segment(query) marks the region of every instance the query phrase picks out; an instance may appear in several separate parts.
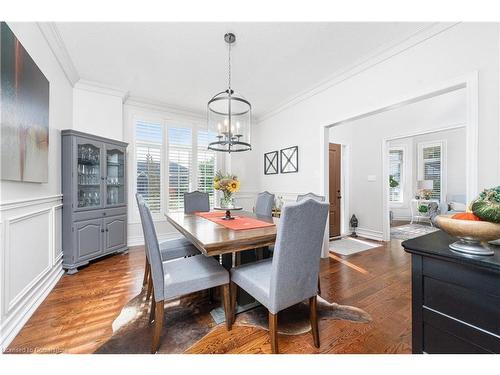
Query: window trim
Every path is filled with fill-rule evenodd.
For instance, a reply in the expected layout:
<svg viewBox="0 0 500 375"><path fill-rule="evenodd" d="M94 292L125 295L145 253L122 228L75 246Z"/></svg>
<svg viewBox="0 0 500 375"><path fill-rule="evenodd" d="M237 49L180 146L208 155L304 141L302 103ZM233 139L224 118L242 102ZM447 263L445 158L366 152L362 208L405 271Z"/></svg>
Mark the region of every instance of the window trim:
<svg viewBox="0 0 500 375"><path fill-rule="evenodd" d="M417 181L423 179L424 173L424 169L423 152L424 148L431 147L440 146L441 150L440 155L440 170L441 174L440 178L441 182L440 197L440 205L444 203L447 191L447 142L444 138L440 140L423 142L419 142L417 145L418 152L417 161Z"/></svg>
<svg viewBox="0 0 500 375"><path fill-rule="evenodd" d="M388 159L390 156L390 151L402 151L401 168L400 189L400 193L401 201L390 201L390 186L389 189L389 198L388 202L391 207L399 207L403 206L406 202L405 202L406 180L407 174L406 176L407 170L407 149L406 145L399 145L395 146L389 147L388 154ZM389 171L390 169L390 159L388 163ZM390 172L389 175L390 177Z"/></svg>

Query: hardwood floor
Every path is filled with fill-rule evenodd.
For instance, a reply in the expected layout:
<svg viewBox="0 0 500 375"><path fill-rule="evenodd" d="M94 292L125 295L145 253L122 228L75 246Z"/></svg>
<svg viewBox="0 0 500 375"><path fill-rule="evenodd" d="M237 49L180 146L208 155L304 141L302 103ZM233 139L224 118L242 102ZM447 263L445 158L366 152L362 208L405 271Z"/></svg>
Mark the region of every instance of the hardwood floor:
<svg viewBox="0 0 500 375"><path fill-rule="evenodd" d="M410 256L404 252L396 239L377 248L349 256L332 255L321 262L321 277L322 297L331 302L359 307L369 313L373 319L372 323L364 324L342 321L319 321L320 349L315 348L311 333L295 336L279 335L280 353L411 353L411 315ZM131 249L128 255L116 255L92 264L71 276L64 275L54 289L40 306L8 348L6 352L92 353L112 336L112 323L126 303L141 290L144 262L144 253L141 247ZM222 323L187 351L191 353L271 353L269 333L258 328L235 326L229 333Z"/></svg>

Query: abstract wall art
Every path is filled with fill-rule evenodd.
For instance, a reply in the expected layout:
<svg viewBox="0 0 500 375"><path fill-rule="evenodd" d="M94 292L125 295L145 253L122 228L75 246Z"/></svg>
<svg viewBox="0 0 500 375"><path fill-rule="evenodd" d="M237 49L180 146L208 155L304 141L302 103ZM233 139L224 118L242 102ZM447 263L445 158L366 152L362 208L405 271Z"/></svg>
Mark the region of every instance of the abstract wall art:
<svg viewBox="0 0 500 375"><path fill-rule="evenodd" d="M0 22L0 39L1 113L1 180L7 180L44 183L48 181L49 124L49 82L9 27L5 22Z"/></svg>

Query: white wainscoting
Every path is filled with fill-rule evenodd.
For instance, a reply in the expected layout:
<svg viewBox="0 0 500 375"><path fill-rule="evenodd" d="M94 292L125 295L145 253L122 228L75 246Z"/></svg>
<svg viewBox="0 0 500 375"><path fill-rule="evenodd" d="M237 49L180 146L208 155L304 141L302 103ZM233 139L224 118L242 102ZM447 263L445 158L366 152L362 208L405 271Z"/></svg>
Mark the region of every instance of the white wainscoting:
<svg viewBox="0 0 500 375"><path fill-rule="evenodd" d="M253 191L247 192L239 192L235 194L235 198L237 205L241 206L248 211L252 211L254 207L257 196L259 192ZM296 192L269 192L276 195L274 197L282 197L284 203L291 202L295 202L298 195L306 193Z"/></svg>
<svg viewBox="0 0 500 375"><path fill-rule="evenodd" d="M62 265L62 243L61 239L62 207L62 195L50 196L0 203L0 221L1 241L0 268L2 277L0 277L0 343L3 352L52 289L63 274Z"/></svg>

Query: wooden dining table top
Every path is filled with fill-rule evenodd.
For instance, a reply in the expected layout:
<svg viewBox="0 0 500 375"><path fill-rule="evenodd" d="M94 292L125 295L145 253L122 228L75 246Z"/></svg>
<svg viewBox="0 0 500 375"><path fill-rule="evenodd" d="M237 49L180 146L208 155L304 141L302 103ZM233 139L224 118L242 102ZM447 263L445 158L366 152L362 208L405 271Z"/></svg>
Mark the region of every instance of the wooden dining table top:
<svg viewBox="0 0 500 375"><path fill-rule="evenodd" d="M273 245L275 243L277 228L279 222L279 218L274 218L259 216L247 211L239 211L234 217L243 216L254 218L263 221L276 224L276 225L253 229L236 230L230 229L195 214L175 213L171 213L165 214L168 222L172 225L197 247L204 255L209 256L231 253ZM220 217L224 216L223 212Z"/></svg>

